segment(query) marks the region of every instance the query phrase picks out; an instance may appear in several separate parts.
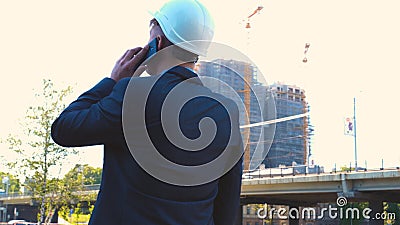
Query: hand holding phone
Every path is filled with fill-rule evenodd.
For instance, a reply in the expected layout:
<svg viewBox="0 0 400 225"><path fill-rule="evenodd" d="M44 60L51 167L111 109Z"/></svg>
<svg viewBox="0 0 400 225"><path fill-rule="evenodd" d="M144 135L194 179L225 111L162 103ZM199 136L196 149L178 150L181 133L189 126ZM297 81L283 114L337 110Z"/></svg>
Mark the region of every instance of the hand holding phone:
<svg viewBox="0 0 400 225"><path fill-rule="evenodd" d="M149 45L149 49L147 53L146 58L147 59L149 58L157 52L157 38L155 38L147 45Z"/></svg>
<svg viewBox="0 0 400 225"><path fill-rule="evenodd" d="M125 54L118 60L117 61L111 73L110 78L116 81L117 82L121 79L134 76L136 74L140 75L140 67L139 67L141 64L145 59L149 49L149 47L147 44L144 48L138 47L131 49L127 50Z"/></svg>

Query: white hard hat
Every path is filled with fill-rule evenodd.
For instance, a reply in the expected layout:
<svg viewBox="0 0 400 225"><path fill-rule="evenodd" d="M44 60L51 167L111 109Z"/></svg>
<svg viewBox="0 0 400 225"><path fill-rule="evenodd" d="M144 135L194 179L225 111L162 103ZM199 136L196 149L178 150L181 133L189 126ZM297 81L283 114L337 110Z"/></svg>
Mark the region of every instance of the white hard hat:
<svg viewBox="0 0 400 225"><path fill-rule="evenodd" d="M157 21L168 40L174 44L188 51L198 55L205 56L210 43L214 34L214 22L209 12L202 3L196 0L171 0L162 6L159 10L154 13L150 12Z"/></svg>

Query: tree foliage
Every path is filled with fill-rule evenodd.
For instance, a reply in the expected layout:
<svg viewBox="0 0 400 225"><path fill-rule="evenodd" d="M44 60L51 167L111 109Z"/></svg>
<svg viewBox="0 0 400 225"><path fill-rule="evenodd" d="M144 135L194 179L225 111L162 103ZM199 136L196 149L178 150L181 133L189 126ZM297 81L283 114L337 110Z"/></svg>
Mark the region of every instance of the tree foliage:
<svg viewBox="0 0 400 225"><path fill-rule="evenodd" d="M97 168L90 166L87 164L82 165L80 164L76 164L64 177L79 182L84 185L91 185L100 184L101 180L102 172L102 168Z"/></svg>
<svg viewBox="0 0 400 225"><path fill-rule="evenodd" d="M352 202L342 207L343 213L343 217L345 217L340 220L340 225L357 225L362 224L362 223L364 219L362 215L363 210L368 207L368 203L366 202ZM359 211L358 217L357 214L354 215L354 219L351 213L350 209L357 209L358 213Z"/></svg>
<svg viewBox="0 0 400 225"><path fill-rule="evenodd" d="M101 178L102 168L95 168L86 164L84 165L76 164L70 171L65 174L63 181L65 185L69 185L69 189L74 190L73 195L69 197L72 201L69 202L69 204L64 204L59 210L62 217L66 219L69 215L70 209L74 209L74 215L78 217L81 215L90 215L93 209L92 203L96 200L97 193L88 188L88 185L100 184Z"/></svg>
<svg viewBox="0 0 400 225"><path fill-rule="evenodd" d="M9 173L1 172L0 173L0 190L1 188L4 192L8 190L9 193L16 193L20 192L20 189L21 185L19 179L17 178L13 175ZM8 180L8 184L3 183L2 181L4 177L8 177L9 181Z"/></svg>
<svg viewBox="0 0 400 225"><path fill-rule="evenodd" d="M384 222L386 222L386 224L400 225L400 204L398 203L385 202L384 204L384 208L386 215L392 214L392 217L393 217L394 214L394 218L386 218L388 219Z"/></svg>
<svg viewBox="0 0 400 225"><path fill-rule="evenodd" d="M65 108L64 99L73 91L69 85L66 89L57 90L54 86L52 80L43 80L43 89L35 95L37 104L28 108L22 129L25 135L23 139L10 135L7 140L10 149L16 152L19 156L16 162L9 163L9 166L19 172L19 175L25 177L25 189L31 194L33 199L37 202L40 208L38 218L40 223L44 221L44 215L51 217L55 210L61 207L71 200L71 193L73 184L66 184L62 179L52 176L49 172L50 169L62 168L62 162L70 153L77 153L72 149L64 148L54 143L51 137L51 125L61 111Z"/></svg>

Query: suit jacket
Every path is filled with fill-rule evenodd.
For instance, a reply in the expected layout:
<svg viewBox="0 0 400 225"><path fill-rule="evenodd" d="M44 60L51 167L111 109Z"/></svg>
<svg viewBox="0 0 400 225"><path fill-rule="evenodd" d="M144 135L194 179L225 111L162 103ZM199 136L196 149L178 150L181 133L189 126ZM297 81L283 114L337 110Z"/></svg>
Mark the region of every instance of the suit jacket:
<svg viewBox="0 0 400 225"><path fill-rule="evenodd" d="M186 90L191 90L215 97L218 101L205 97L198 97L185 104L179 117L180 128L186 137L194 139L200 135L198 124L203 117L211 117L217 126L217 133L212 143L204 150L193 152L183 151L169 142L163 131L160 114L163 102L170 91L184 80L198 77L195 73L183 67L177 67L173 68L161 75L157 76L121 79L118 83L109 78L104 79L69 105L52 124L52 139L61 146L71 147L95 145L104 145L104 159L101 186L89 224L94 225L126 224L151 225L233 225L239 208L242 168L242 158L226 173L217 179L204 184L192 186L183 186L171 184L155 178L144 170L137 162L132 155L125 140L122 123L122 107L124 102L124 98L129 82L153 82L157 80L147 99L145 124L151 140L161 154L175 163L190 166L203 164L216 158L223 150L223 146L229 136L234 138L233 144L229 147L228 151L243 151L242 141L240 136L237 107L233 101L222 96L211 92L208 88L204 87L198 78L186 84ZM232 116L228 115L224 107L229 106ZM139 147L145 152L148 146L144 145ZM145 98L137 92L137 98ZM233 124L229 121L229 116L233 118ZM224 106L220 102L226 102Z"/></svg>

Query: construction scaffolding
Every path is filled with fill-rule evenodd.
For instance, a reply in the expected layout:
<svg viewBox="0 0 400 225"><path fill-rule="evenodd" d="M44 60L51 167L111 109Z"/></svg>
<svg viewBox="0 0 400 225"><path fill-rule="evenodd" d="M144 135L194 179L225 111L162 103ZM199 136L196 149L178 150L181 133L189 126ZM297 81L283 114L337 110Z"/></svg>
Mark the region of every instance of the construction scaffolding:
<svg viewBox="0 0 400 225"><path fill-rule="evenodd" d="M313 130L309 123L309 117L304 117L277 124L274 141L266 158L264 161L265 167L278 167L282 165L289 166L296 164L306 165L308 163L310 139ZM277 114L277 118L285 117L307 113L309 112L309 108L304 90L294 85L289 85L281 83L275 83L270 86L275 98Z"/></svg>

